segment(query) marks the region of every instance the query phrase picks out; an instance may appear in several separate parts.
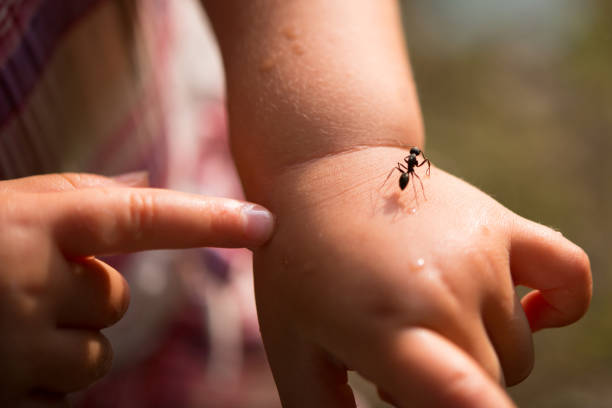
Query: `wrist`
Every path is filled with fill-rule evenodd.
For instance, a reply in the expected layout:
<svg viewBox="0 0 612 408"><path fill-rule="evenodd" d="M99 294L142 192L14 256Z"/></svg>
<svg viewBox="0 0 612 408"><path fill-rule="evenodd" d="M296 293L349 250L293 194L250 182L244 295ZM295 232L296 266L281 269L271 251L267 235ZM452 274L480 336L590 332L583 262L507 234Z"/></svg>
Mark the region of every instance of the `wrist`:
<svg viewBox="0 0 612 408"><path fill-rule="evenodd" d="M247 197L258 203L262 194L268 195L273 186L291 184L291 178L301 179L303 171L309 170L309 176L317 178L317 172L322 171L328 166L349 175L357 170L361 172L361 177L371 175L374 168L386 173L405 157L411 146L423 147L424 141L421 120L413 120L369 122L361 126L356 125L337 131L330 127L318 127L311 124L302 124L299 128L286 123L279 124L275 132L285 134L285 136L270 136L274 142L261 141L251 135L246 136L232 129L232 151ZM335 174L334 178L338 177L342 179L341 174ZM358 174L350 177L360 177ZM309 133L308 137L302 135Z"/></svg>
<svg viewBox="0 0 612 408"><path fill-rule="evenodd" d="M327 207L335 207L341 202L349 202L364 208L354 208L360 213L371 211L367 206L372 205L372 200L391 194L402 200L397 204L404 205L404 199L413 198L412 184L408 191L401 191L398 182L400 173L392 169L409 154L409 148L390 146L361 146L345 151L282 167L271 177L265 181L252 184L245 183L245 189L250 200L260 203L271 209L281 219L285 212L292 214L306 214L314 209L318 211ZM426 166L417 170L426 188L430 180L426 176ZM419 185L418 200L423 200Z"/></svg>

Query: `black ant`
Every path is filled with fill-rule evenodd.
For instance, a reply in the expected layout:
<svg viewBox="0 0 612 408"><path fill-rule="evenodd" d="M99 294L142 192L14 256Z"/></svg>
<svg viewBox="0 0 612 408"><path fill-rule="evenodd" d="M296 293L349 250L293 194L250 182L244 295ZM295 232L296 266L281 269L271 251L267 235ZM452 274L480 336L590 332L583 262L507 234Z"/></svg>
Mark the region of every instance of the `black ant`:
<svg viewBox="0 0 612 408"><path fill-rule="evenodd" d="M385 184L395 169L396 170L400 171L399 186L402 191L406 188L410 180L410 174L413 178L416 177L419 181L424 195L425 195L422 181L418 174L414 171L416 167L420 167L427 163L428 167L425 175L430 176L430 161L425 157L423 152L417 147L412 147L410 150L410 154L403 159L406 164L398 162L396 167L393 168L385 180ZM422 155L423 161L419 163L417 157L417 156ZM416 194L416 187L415 189L415 196Z"/></svg>

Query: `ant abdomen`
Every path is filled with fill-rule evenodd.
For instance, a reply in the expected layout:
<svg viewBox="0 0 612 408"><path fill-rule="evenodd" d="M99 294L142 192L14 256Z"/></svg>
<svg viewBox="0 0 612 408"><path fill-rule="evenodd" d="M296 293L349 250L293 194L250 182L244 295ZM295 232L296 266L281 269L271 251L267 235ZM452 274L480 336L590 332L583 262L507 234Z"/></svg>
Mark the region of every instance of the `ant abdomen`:
<svg viewBox="0 0 612 408"><path fill-rule="evenodd" d="M408 184L409 180L409 173L407 172L400 174L399 183L399 185L401 190L404 190Z"/></svg>

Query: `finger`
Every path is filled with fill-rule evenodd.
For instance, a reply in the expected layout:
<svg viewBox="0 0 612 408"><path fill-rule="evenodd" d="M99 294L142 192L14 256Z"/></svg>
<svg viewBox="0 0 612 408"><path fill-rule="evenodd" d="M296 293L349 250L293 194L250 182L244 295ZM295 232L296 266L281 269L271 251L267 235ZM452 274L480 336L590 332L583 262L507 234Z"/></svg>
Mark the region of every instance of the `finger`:
<svg viewBox="0 0 612 408"><path fill-rule="evenodd" d="M253 204L231 199L206 197L166 190L153 189L109 188L105 189L89 189L62 193L48 194L45 198L45 214L42 221L52 225L59 247L68 255L75 256L108 254L160 248L181 248L207 246L234 247L252 247L261 245L270 237L273 227L273 216L262 207Z"/></svg>
<svg viewBox="0 0 612 408"><path fill-rule="evenodd" d="M483 323L480 308L473 311L464 308L462 316L446 316L438 321L436 326L438 330L444 330L445 337L450 338L455 346L461 349L474 361L479 365L484 372L488 374L491 380L499 384L505 384L505 380L501 364L496 351L491 342L486 329Z"/></svg>
<svg viewBox="0 0 612 408"><path fill-rule="evenodd" d="M91 257L74 262L68 262L66 273L61 275L60 282L56 282L59 288L60 293L57 306L57 326L64 328L87 328L97 330L107 327L117 322L127 310L129 303L129 287L123 276L112 267L97 259Z"/></svg>
<svg viewBox="0 0 612 408"><path fill-rule="evenodd" d="M572 323L582 317L588 308L592 293L592 281L589 260L584 251L565 238L561 234L539 224L525 220L520 220L514 225L510 250L511 269L514 283L536 289L523 298L522 302L524 310L533 331L548 327L557 327Z"/></svg>
<svg viewBox="0 0 612 408"><path fill-rule="evenodd" d="M39 343L43 349L37 351L37 355L48 356L48 358L40 358L33 362L36 367L34 374L39 389L54 393L67 393L83 389L99 379L109 371L112 361L112 349L110 343L106 337L97 331L65 329L51 330L44 338L44 342Z"/></svg>
<svg viewBox="0 0 612 408"><path fill-rule="evenodd" d="M443 333L444 337L450 339L455 347L459 348L473 360L489 377L494 382L500 384L505 384L505 379L500 360L483 322L482 311L482 307L478 302L473 306L463 305L463 307L454 309L455 311L446 310L445 313L437 314L435 320L435 326L430 326L430 330ZM426 327L427 322L424 322L411 325L417 327ZM371 342L375 345L379 344L381 340L374 338ZM352 350L353 355L357 355L356 350ZM397 330L393 328L393 333ZM384 352L384 350L379 350L379 352Z"/></svg>
<svg viewBox="0 0 612 408"><path fill-rule="evenodd" d="M71 191L85 188L100 187L126 186L133 187L148 187L148 172L135 172L124 174L111 178L93 174L81 173L62 173L32 176L16 179L7 180L0 183L0 192L42 193L51 192Z"/></svg>
<svg viewBox="0 0 612 408"><path fill-rule="evenodd" d="M528 376L533 368L534 358L534 350L531 330L522 308L520 301L509 281L507 291L501 292L509 294L505 297L498 292L493 299L484 303L482 312L483 324L499 359L506 385L511 386L520 382Z"/></svg>
<svg viewBox="0 0 612 408"><path fill-rule="evenodd" d="M351 389L348 383L348 378L346 368L333 361L328 354L316 346L303 340L284 335L273 339L268 337L265 341L267 354L281 400L284 407L298 408L317 407L354 408L356 403Z"/></svg>
<svg viewBox="0 0 612 408"><path fill-rule="evenodd" d="M499 357L483 324L479 319L477 323L473 325L470 331L466 334L465 339L461 338L453 339L454 344L470 356L489 376L494 382L505 386L506 381Z"/></svg>
<svg viewBox="0 0 612 408"><path fill-rule="evenodd" d="M513 403L497 383L493 381L483 369L461 349L438 334L430 330L421 328L411 328L405 330L381 350L373 350L371 356L363 361L361 371L364 376L374 382L390 400L394 401L401 407L471 407L514 407Z"/></svg>

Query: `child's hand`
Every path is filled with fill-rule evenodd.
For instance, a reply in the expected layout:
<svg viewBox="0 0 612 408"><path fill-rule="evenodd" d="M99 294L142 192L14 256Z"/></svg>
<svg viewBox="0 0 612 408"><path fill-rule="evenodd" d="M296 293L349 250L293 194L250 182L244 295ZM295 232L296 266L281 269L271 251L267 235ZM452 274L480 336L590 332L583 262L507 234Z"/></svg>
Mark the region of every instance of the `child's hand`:
<svg viewBox="0 0 612 408"><path fill-rule="evenodd" d="M425 176L425 167L417 168L428 200L424 199L417 180L418 205L414 200L413 179L403 193L398 189L399 172L395 172L384 187L379 188L391 168L408 153L396 148L371 148L328 157L298 165L277 177L268 203L278 216L278 229L268 245L255 253L256 293L263 337L283 403L288 407L352 407L355 402L346 384L345 368L353 369L374 382L385 397L399 406L482 407L512 406L510 400L495 382L514 384L528 376L533 364L532 330L571 324L585 313L591 297L590 263L584 252L557 232L517 216L479 190L433 166L430 179ZM519 302L514 285L524 285L536 289Z"/></svg>
<svg viewBox="0 0 612 408"><path fill-rule="evenodd" d="M99 330L115 323L125 313L129 299L127 283L117 271L92 256L149 249L203 246L257 246L266 241L272 231L272 219L268 212L250 204L228 199L208 198L164 190L129 188L115 180L89 175L66 174L41 176L0 182L0 406L56 406L65 404L65 394L85 387L102 376L110 368L112 352L108 341Z"/></svg>

